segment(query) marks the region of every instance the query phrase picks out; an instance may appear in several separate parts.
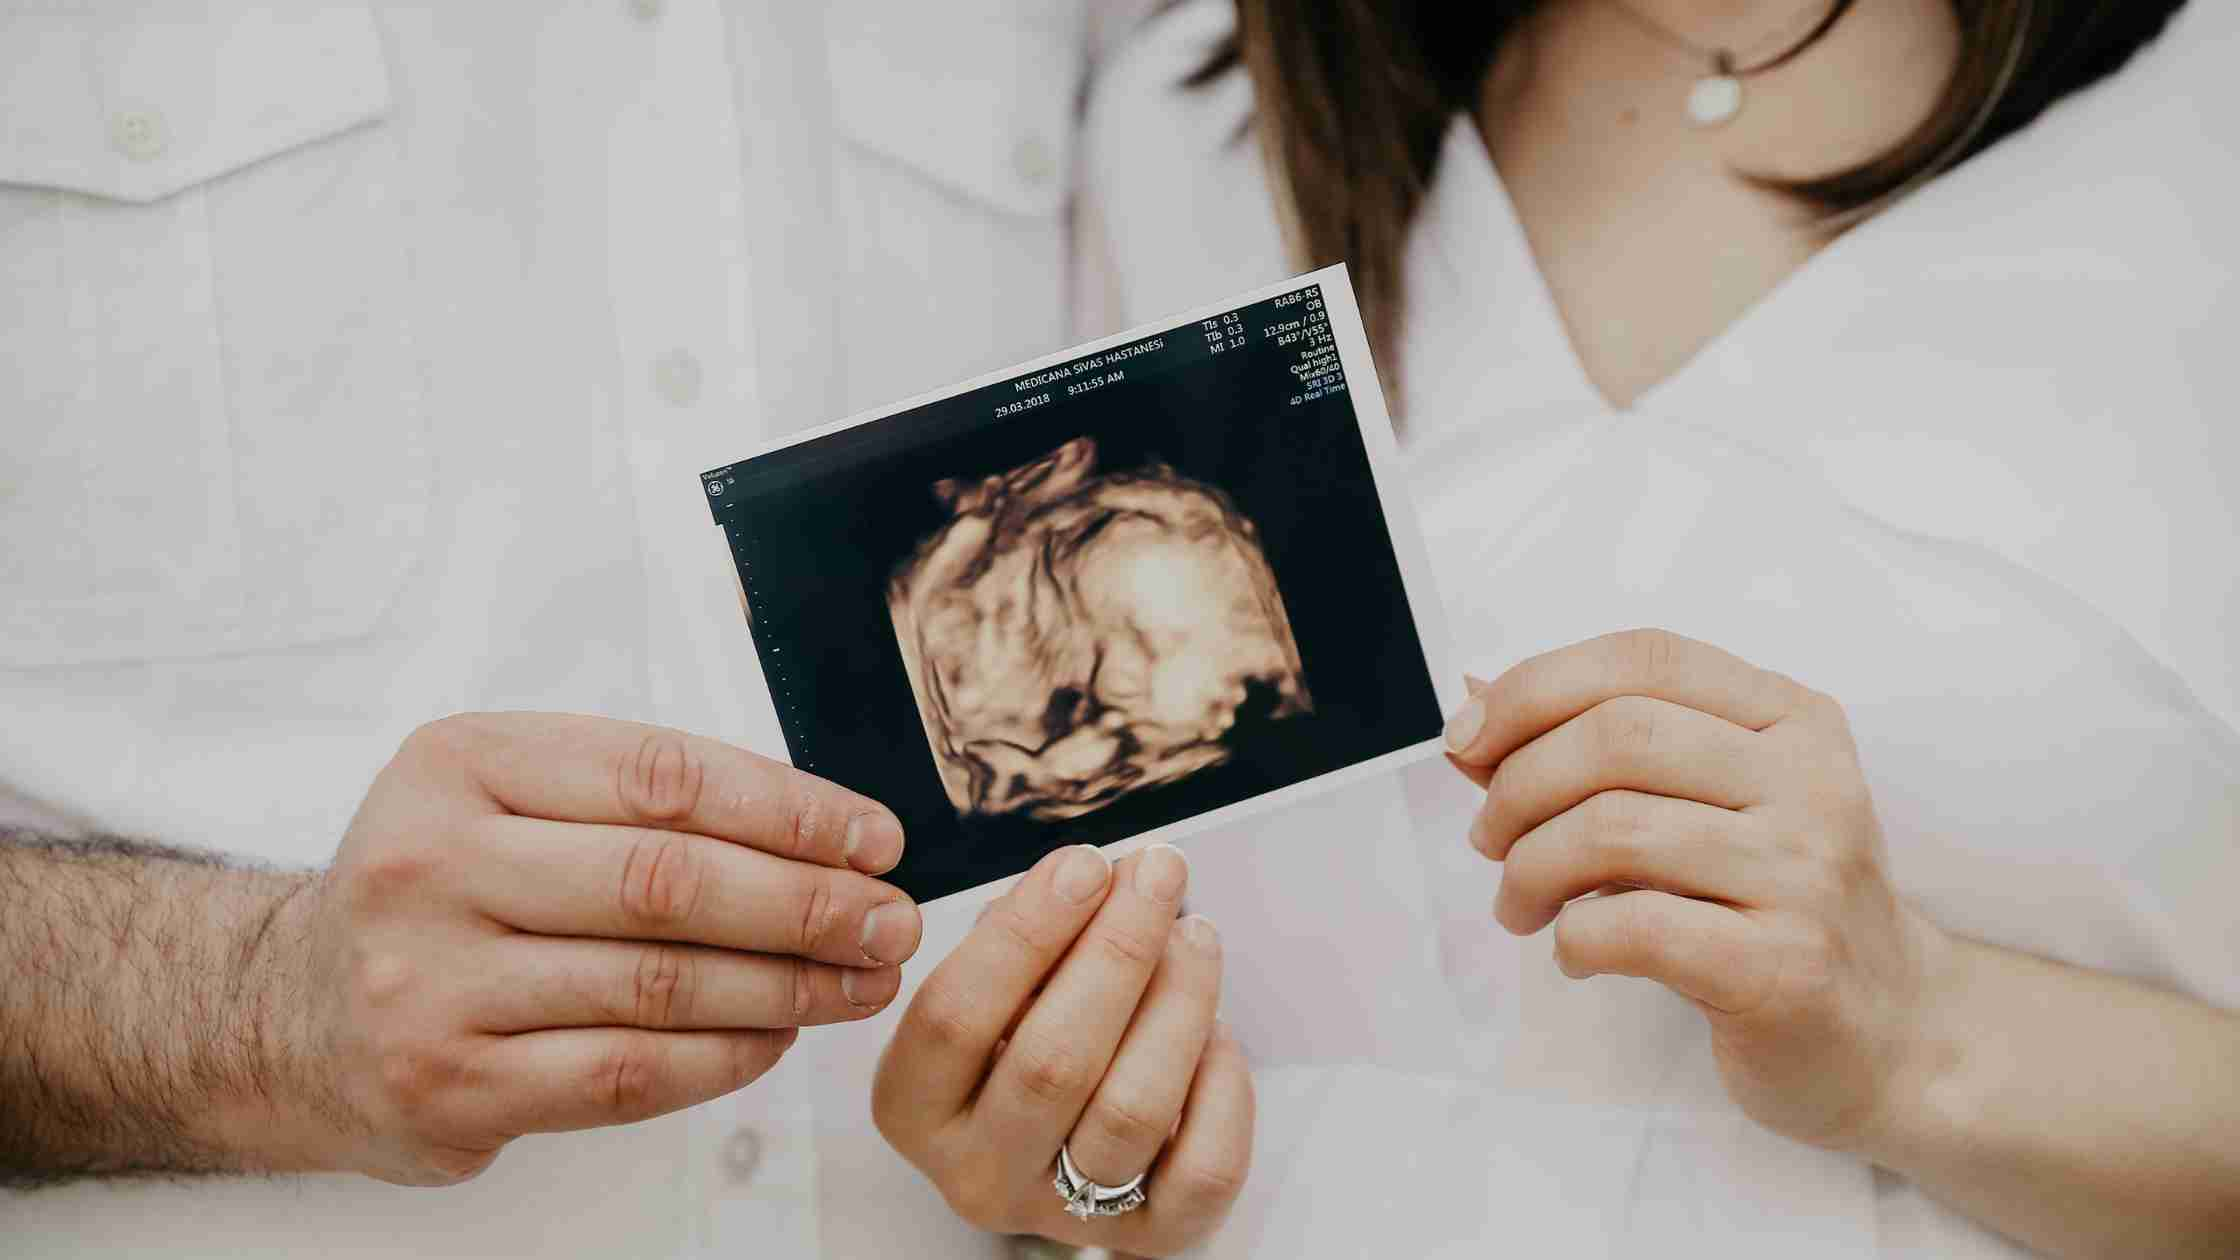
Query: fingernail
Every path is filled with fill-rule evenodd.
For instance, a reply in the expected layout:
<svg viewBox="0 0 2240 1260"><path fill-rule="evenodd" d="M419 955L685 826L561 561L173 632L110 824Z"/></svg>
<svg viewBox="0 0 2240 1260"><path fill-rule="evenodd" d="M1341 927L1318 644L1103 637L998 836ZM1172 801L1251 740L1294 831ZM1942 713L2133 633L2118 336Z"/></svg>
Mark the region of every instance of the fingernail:
<svg viewBox="0 0 2240 1260"><path fill-rule="evenodd" d="M1187 878L1187 861L1175 846L1163 843L1153 845L1146 849L1138 860L1134 876L1134 887L1137 892L1156 901L1167 902L1179 898Z"/></svg>
<svg viewBox="0 0 2240 1260"><path fill-rule="evenodd" d="M1185 939L1202 951L1211 952L1219 947L1219 934L1211 921L1201 915L1190 915L1181 920L1180 929Z"/></svg>
<svg viewBox="0 0 2240 1260"><path fill-rule="evenodd" d="M1056 873L1053 886L1060 897L1072 905L1085 902L1104 888L1110 873L1110 862L1100 848L1083 844L1075 848L1064 858Z"/></svg>
<svg viewBox="0 0 2240 1260"><path fill-rule="evenodd" d="M863 1008L879 1006L892 999L899 987L899 972L889 968L847 968L842 971L840 987L844 997L852 1006Z"/></svg>
<svg viewBox="0 0 2240 1260"><path fill-rule="evenodd" d="M1466 673L1464 676L1467 689L1473 693L1484 690L1490 686L1490 682L1471 674Z"/></svg>
<svg viewBox="0 0 2240 1260"><path fill-rule="evenodd" d="M851 819L845 831L843 861L858 870L874 875L883 874L893 869L899 862L903 847L903 836L898 822L882 812L868 812Z"/></svg>
<svg viewBox="0 0 2240 1260"><path fill-rule="evenodd" d="M1449 750L1458 754L1466 750L1483 728L1486 716L1485 704L1480 697L1474 695L1450 717L1445 728L1445 741Z"/></svg>
<svg viewBox="0 0 2240 1260"><path fill-rule="evenodd" d="M865 914L860 940L861 949L866 957L876 962L898 964L906 960L916 948L918 932L918 910L909 902L888 902L874 907Z"/></svg>

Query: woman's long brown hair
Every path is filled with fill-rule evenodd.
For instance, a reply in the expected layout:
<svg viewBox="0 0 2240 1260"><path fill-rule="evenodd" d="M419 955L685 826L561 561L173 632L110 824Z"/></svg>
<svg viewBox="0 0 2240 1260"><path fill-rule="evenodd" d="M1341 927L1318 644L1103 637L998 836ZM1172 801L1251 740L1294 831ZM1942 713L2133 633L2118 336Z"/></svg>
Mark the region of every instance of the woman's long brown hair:
<svg viewBox="0 0 2240 1260"><path fill-rule="evenodd" d="M1303 264L1346 261L1375 344L1388 353L1398 339L1405 301L1401 261L1408 229L1432 177L1447 125L1458 112L1475 109L1481 82L1501 43L1540 0L1238 0L1238 34L1191 80L1198 84L1243 65L1257 88L1256 128ZM1989 146L2033 119L2054 101L2114 71L2159 32L2185 0L1952 0L1963 34L1957 65L1936 107L1911 135L1856 167L1800 181L1773 184L1836 220L1861 214Z"/></svg>

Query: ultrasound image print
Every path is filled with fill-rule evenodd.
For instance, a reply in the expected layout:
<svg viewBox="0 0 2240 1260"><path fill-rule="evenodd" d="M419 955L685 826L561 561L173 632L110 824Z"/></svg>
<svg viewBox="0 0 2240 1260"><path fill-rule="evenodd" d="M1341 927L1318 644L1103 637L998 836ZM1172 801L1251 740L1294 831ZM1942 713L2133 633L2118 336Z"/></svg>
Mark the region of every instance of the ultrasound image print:
<svg viewBox="0 0 2240 1260"><path fill-rule="evenodd" d="M893 576L886 596L902 657L946 794L960 815L1019 815L1044 822L1079 817L1144 788L1170 783L1229 760L1227 735L1250 694L1272 695L1271 719L1312 711L1297 644L1255 527L1220 489L1183 478L1162 464L1094 476L1096 443L1080 436L1039 460L975 482L943 479L932 491L954 514Z"/></svg>
<svg viewBox="0 0 2240 1260"><path fill-rule="evenodd" d="M702 475L700 490L730 550L770 711L793 765L893 809L910 842L886 881L922 903L1018 875L1057 847L1085 843L1115 850L1193 838L1272 807L1439 755L1444 714L1461 703L1459 675L1435 663L1437 602L1410 504L1386 494L1402 482L1363 330L1342 269L1334 268L795 437Z"/></svg>

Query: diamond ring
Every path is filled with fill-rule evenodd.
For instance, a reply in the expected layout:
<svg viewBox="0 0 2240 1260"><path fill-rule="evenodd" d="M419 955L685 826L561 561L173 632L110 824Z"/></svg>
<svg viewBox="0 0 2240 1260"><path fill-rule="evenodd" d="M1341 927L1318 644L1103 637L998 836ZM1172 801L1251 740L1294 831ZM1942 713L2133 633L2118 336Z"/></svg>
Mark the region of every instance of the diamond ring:
<svg viewBox="0 0 2240 1260"><path fill-rule="evenodd" d="M1061 1144L1053 1186L1066 1202L1066 1211L1078 1219L1086 1220L1094 1216L1118 1216L1143 1206L1148 1197L1145 1185L1148 1175L1147 1171L1118 1186L1101 1185L1083 1176L1075 1165L1066 1146Z"/></svg>

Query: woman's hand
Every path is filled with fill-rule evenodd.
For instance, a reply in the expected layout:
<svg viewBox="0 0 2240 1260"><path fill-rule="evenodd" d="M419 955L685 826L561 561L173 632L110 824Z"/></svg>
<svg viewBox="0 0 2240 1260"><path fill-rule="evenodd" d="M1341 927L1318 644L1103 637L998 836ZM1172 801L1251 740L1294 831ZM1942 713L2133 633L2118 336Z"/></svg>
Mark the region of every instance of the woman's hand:
<svg viewBox="0 0 2240 1260"><path fill-rule="evenodd" d="M885 1052L874 1084L873 1116L884 1137L932 1180L959 1215L983 1228L1150 1255L1166 1255L1205 1238L1227 1213L1246 1177L1253 1129L1253 1088L1241 1050L1215 1021L1222 963L1217 935L1203 918L1176 919L1188 873L1180 852L1160 844L1113 865L1093 846L1053 852L987 910L968 938L925 980ZM1147 1204L1122 1216L1076 1221L1052 1184L1062 1142L1084 1176L1109 1186L1149 1171Z"/></svg>
<svg viewBox="0 0 2240 1260"><path fill-rule="evenodd" d="M1882 868L1880 830L1843 711L1832 699L1703 644L1659 631L1628 631L1532 658L1474 692L1447 728L1452 761L1488 791L1470 837L1475 848L1505 866L1494 914L1509 931L1527 935L1554 923L1556 960L1568 977L1616 974L1652 978L1695 1002L1709 1017L1717 1060L1731 1095L1759 1124L1799 1140L1839 1149L1864 1150L1891 1107L1931 1069L1921 1052L1933 981L1952 946L1939 930L1896 898Z"/></svg>

